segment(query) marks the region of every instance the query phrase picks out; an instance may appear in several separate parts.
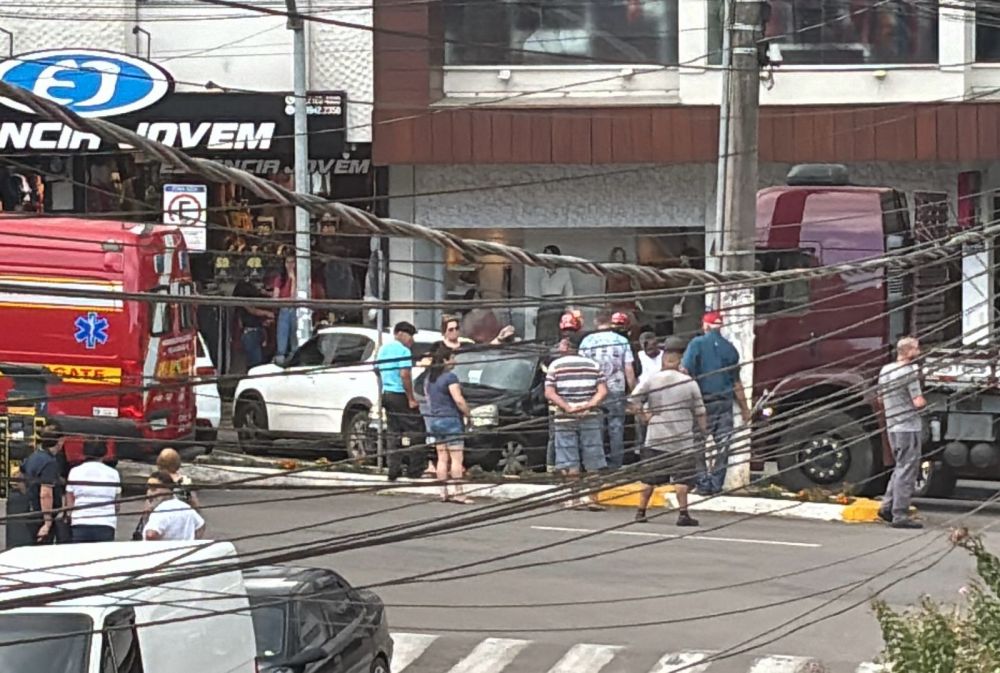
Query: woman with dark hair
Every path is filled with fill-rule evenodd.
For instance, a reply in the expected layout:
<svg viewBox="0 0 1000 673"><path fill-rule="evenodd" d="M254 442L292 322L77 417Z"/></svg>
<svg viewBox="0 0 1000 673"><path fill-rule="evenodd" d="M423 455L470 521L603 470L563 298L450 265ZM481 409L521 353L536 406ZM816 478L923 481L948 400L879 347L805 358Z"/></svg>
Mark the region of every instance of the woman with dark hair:
<svg viewBox="0 0 1000 673"><path fill-rule="evenodd" d="M66 505L71 521L72 543L114 542L120 505L121 481L118 471L101 462L107 452L106 441L91 438L85 442L83 448L84 462L69 471L66 493Z"/></svg>
<svg viewBox="0 0 1000 673"><path fill-rule="evenodd" d="M440 346L434 351L425 389L429 402L430 420L429 426L436 443L437 460L436 473L438 481L442 482L442 500L471 505L472 500L465 496L461 483L454 484L454 493L449 494L448 478L457 482L463 477L464 425L463 419L470 417L470 411L462 393L460 382L454 372L454 352L446 346Z"/></svg>

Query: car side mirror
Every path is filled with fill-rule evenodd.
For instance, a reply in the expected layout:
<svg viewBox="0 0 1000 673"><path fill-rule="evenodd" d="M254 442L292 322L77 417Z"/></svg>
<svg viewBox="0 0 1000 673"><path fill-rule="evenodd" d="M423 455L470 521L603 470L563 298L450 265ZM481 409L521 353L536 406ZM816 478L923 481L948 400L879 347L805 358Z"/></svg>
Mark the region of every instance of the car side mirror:
<svg viewBox="0 0 1000 673"><path fill-rule="evenodd" d="M301 673L307 665L320 661L327 657L326 651L321 648L316 647L304 649L283 664L283 668L287 669L295 673Z"/></svg>

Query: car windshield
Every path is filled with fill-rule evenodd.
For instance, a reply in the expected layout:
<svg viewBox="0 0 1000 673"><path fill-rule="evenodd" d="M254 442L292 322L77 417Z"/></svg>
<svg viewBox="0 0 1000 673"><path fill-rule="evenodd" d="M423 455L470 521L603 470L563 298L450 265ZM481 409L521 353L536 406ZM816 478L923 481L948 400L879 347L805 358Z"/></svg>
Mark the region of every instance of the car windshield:
<svg viewBox="0 0 1000 673"><path fill-rule="evenodd" d="M456 366L453 371L463 385L481 386L506 391L525 391L531 388L538 366L538 359L535 355L517 351L506 350L473 351L458 352L455 357Z"/></svg>
<svg viewBox="0 0 1000 673"><path fill-rule="evenodd" d="M260 596L250 598L251 611L257 647L257 657L263 659L269 659L280 655L284 650L287 619L286 604L280 596Z"/></svg>
<svg viewBox="0 0 1000 673"><path fill-rule="evenodd" d="M83 673L87 670L93 620L86 615L65 613L11 614L0 615L0 673L24 673L28 671L44 671L48 673Z"/></svg>

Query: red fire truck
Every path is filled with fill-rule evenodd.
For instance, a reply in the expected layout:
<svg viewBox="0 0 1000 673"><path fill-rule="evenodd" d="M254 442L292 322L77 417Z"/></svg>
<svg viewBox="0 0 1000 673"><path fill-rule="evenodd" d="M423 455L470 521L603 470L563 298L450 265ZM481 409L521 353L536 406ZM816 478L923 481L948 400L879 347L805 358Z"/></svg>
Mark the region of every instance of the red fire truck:
<svg viewBox="0 0 1000 673"><path fill-rule="evenodd" d="M119 456L127 445L148 456L163 445L187 440L193 437L196 411L194 394L188 385L170 385L190 379L194 373L197 334L194 305L179 303L176 298L193 294L189 259L182 236L176 229L156 225L64 218L27 218L0 215L0 353L0 363L44 366L62 380L50 386L43 416L64 415L102 419L101 427L116 428L122 437L137 437L141 441L122 444ZM0 407L11 384L0 377ZM126 298L129 293L144 293L153 299Z"/></svg>

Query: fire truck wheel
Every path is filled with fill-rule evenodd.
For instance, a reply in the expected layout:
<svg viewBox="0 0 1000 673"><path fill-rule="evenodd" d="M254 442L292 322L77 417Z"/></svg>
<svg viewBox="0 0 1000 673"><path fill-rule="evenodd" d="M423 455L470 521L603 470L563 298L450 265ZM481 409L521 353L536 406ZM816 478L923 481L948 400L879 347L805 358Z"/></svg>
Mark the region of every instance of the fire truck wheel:
<svg viewBox="0 0 1000 673"><path fill-rule="evenodd" d="M779 479L786 488L794 492L816 488L837 492L848 485L859 492L870 491L875 463L875 456L872 442L864 426L847 412L833 412L793 425L780 438L777 459L780 472Z"/></svg>

